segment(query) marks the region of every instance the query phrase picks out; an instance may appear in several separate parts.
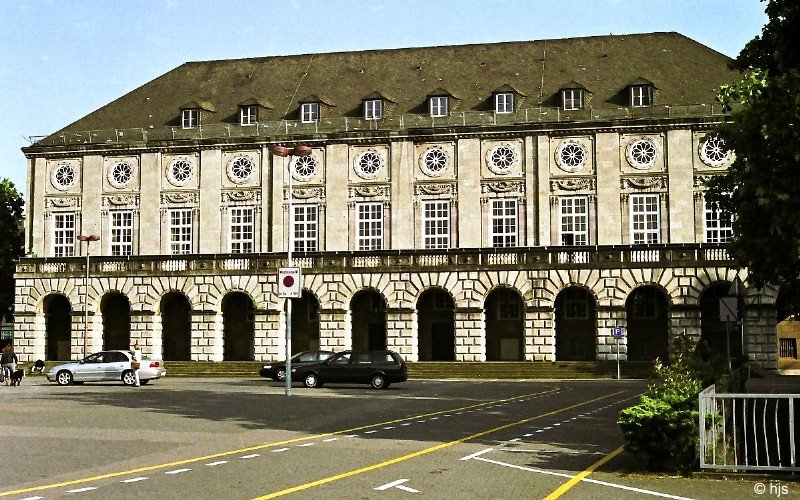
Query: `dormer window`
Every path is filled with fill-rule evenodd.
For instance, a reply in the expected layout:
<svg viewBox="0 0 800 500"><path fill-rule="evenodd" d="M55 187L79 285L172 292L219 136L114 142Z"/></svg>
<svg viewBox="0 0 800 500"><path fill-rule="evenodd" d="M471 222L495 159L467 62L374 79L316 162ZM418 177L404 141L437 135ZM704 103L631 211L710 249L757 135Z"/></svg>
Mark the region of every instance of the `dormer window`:
<svg viewBox="0 0 800 500"><path fill-rule="evenodd" d="M431 117L442 117L447 116L448 112L448 96L431 96L429 99L429 108Z"/></svg>
<svg viewBox="0 0 800 500"><path fill-rule="evenodd" d="M319 103L315 102L311 102L307 103L301 103L301 121L304 123L312 123L318 121L319 117Z"/></svg>
<svg viewBox="0 0 800 500"><path fill-rule="evenodd" d="M632 85L629 87L630 91L630 105L633 107L638 107L649 106L653 104L653 85Z"/></svg>
<svg viewBox="0 0 800 500"><path fill-rule="evenodd" d="M258 119L258 107L255 105L241 105L240 108L240 125L244 126L248 126L255 125Z"/></svg>
<svg viewBox="0 0 800 500"><path fill-rule="evenodd" d="M199 126L199 109L195 108L190 108L188 109L183 109L181 115L181 124L182 128L186 129L191 128L195 128Z"/></svg>
<svg viewBox="0 0 800 500"><path fill-rule="evenodd" d="M365 120L378 120L382 118L383 110L383 105L382 100L378 99L364 100L364 116Z"/></svg>
<svg viewBox="0 0 800 500"><path fill-rule="evenodd" d="M506 114L514 112L514 94L510 92L504 92L495 94L495 112L498 114Z"/></svg>
<svg viewBox="0 0 800 500"><path fill-rule="evenodd" d="M572 89L566 89L562 90L562 105L564 110L578 110L583 108L583 89L577 88Z"/></svg>

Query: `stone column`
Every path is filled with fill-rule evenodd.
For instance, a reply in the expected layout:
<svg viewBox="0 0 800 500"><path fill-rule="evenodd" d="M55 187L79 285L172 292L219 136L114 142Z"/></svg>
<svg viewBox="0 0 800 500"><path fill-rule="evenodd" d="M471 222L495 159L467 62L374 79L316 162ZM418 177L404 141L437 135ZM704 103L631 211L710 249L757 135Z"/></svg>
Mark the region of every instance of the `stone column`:
<svg viewBox="0 0 800 500"><path fill-rule="evenodd" d="M191 342L191 359L197 361L222 361L223 357L222 318L222 314L215 311L196 311L192 311Z"/></svg>
<svg viewBox="0 0 800 500"><path fill-rule="evenodd" d="M158 322L158 329L160 334L160 317L155 315L152 311L131 311L130 338L131 345L138 341L142 349L142 356L163 359L162 339L160 335L155 335L155 326Z"/></svg>
<svg viewBox="0 0 800 500"><path fill-rule="evenodd" d="M221 225L221 188L220 181L223 169L221 149L203 149L200 153L200 160L199 203L197 208L199 215L198 231L196 237L199 245L195 244L194 248L199 248L199 252L205 254L222 253L221 242L221 231L225 229Z"/></svg>
<svg viewBox="0 0 800 500"><path fill-rule="evenodd" d="M693 151L691 130L668 130L666 137L666 160L668 176L668 193L669 199L668 209L669 243L693 243L695 239L693 189L693 170L692 165Z"/></svg>
<svg viewBox="0 0 800 500"><path fill-rule="evenodd" d="M350 335L349 320L349 311L345 309L320 309L319 313L320 319L320 349L324 350L341 351L351 349L352 345L352 336Z"/></svg>
<svg viewBox="0 0 800 500"><path fill-rule="evenodd" d="M348 199L348 174L352 168L348 158L348 144L333 144L326 147L324 163L325 167L325 199L324 208L325 220L324 224L320 229L325 232L319 236L319 245L321 250L334 251L348 251L348 209L347 205ZM295 182L293 187L300 187L300 183ZM320 207L320 220L322 217L322 207Z"/></svg>
<svg viewBox="0 0 800 500"><path fill-rule="evenodd" d="M777 327L777 313L773 304L750 304L752 298L748 296L743 321L744 343L743 347L745 360L756 371L767 373L777 373L778 363L778 342L776 333ZM741 334L741 331L735 333Z"/></svg>
<svg viewBox="0 0 800 500"><path fill-rule="evenodd" d="M596 243L600 245L619 244L625 240L622 236L622 218L628 215L620 213L622 209L620 199L620 180L621 176L620 165L620 141L618 133L598 133L595 137L597 184L597 220L589 222L598 226Z"/></svg>
<svg viewBox="0 0 800 500"><path fill-rule="evenodd" d="M529 306L524 308L525 350L525 360L530 361L555 361L555 337L554 308L551 306Z"/></svg>
<svg viewBox="0 0 800 500"><path fill-rule="evenodd" d="M141 181L140 190L138 242L139 240L139 255L151 255L161 253L161 238L162 234L161 217L161 204L160 197L161 183L164 176L161 163L161 153L141 153L140 176Z"/></svg>
<svg viewBox="0 0 800 500"><path fill-rule="evenodd" d="M26 204L25 210L26 238L27 249L39 256L45 256L50 255L46 246L46 235L48 230L45 219L44 194L46 190L48 173L46 159L41 157L28 160L27 194L25 198Z"/></svg>
<svg viewBox="0 0 800 500"><path fill-rule="evenodd" d="M259 361L284 359L285 349L285 337L278 335L285 331L281 326L280 322L281 318L281 312L276 310L256 309L255 315L254 359Z"/></svg>
<svg viewBox="0 0 800 500"><path fill-rule="evenodd" d="M483 246L481 239L485 222L482 216L481 203L481 187L480 183L481 163L480 141L476 139L460 139L457 143L457 175L458 181L457 194L458 198L457 209L457 246L464 248L474 248Z"/></svg>
<svg viewBox="0 0 800 500"><path fill-rule="evenodd" d="M609 305L599 305L596 312L597 316L596 359L599 361L616 361L617 340L612 334L612 327L619 326L623 328L623 337L619 339L619 358L621 362L627 360L627 347L626 310L624 305Z"/></svg>
<svg viewBox="0 0 800 500"><path fill-rule="evenodd" d="M418 361L418 339L417 326L414 320L414 309L408 308L386 308L387 337L387 348L396 352L402 356L406 361Z"/></svg>
<svg viewBox="0 0 800 500"><path fill-rule="evenodd" d="M454 314L455 340L455 361L486 361L486 340L485 331L484 312L482 308L472 307L456 307Z"/></svg>
<svg viewBox="0 0 800 500"><path fill-rule="evenodd" d="M20 361L31 361L37 359L45 359L45 332L44 315L31 312L16 312L13 317L14 321L14 331L13 335L14 343L13 347Z"/></svg>

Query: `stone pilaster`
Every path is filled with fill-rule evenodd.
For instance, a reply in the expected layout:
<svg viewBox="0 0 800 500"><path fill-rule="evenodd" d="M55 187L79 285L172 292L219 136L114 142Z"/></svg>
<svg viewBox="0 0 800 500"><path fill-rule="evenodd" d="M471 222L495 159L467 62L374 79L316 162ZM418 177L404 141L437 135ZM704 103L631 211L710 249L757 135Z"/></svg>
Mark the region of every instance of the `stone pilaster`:
<svg viewBox="0 0 800 500"><path fill-rule="evenodd" d="M320 309L319 313L320 319L320 349L327 350L339 351L351 349L352 345L352 338L348 333L350 331L350 313L345 309Z"/></svg>
<svg viewBox="0 0 800 500"><path fill-rule="evenodd" d="M622 361L627 360L627 346L626 311L624 306L610 306L606 305L597 307L597 335L596 339L597 343L597 360L610 360L615 361L617 358L617 345L619 346L619 359ZM623 329L623 337L619 339L619 343L617 344L617 339L612 336L612 328L616 326L621 326Z"/></svg>
<svg viewBox="0 0 800 500"><path fill-rule="evenodd" d="M778 345L776 340L777 314L772 304L761 306L756 304L745 308L743 324L745 341L744 346L744 355L746 360L755 371L776 373L778 365Z"/></svg>
<svg viewBox="0 0 800 500"><path fill-rule="evenodd" d="M16 313L14 316L14 331L13 335L14 343L14 349L20 361L29 361L37 359L45 359L45 352L44 317L41 315L36 315L32 313Z"/></svg>
<svg viewBox="0 0 800 500"><path fill-rule="evenodd" d="M281 326L281 316L280 311L259 309L255 311L254 346L254 360L270 360L285 359L285 337L279 335L286 330Z"/></svg>
<svg viewBox="0 0 800 500"><path fill-rule="evenodd" d="M414 320L414 310L406 308L386 309L387 335L387 348L396 352L402 356L406 361L418 361L418 345L417 324Z"/></svg>
<svg viewBox="0 0 800 500"><path fill-rule="evenodd" d="M191 359L198 361L223 361L222 314L215 311L192 311L191 350Z"/></svg>
<svg viewBox="0 0 800 500"><path fill-rule="evenodd" d="M142 356L163 359L163 354L162 339L161 335L156 335L157 326L160 327L160 316L156 316L152 311L131 311L130 340L131 345L138 341L142 349Z"/></svg>
<svg viewBox="0 0 800 500"><path fill-rule="evenodd" d="M530 361L555 361L555 334L554 309L551 307L526 307L524 311L525 347L525 360Z"/></svg>
<svg viewBox="0 0 800 500"><path fill-rule="evenodd" d="M455 361L486 361L486 345L485 326L482 308L456 308L454 312L455 334Z"/></svg>

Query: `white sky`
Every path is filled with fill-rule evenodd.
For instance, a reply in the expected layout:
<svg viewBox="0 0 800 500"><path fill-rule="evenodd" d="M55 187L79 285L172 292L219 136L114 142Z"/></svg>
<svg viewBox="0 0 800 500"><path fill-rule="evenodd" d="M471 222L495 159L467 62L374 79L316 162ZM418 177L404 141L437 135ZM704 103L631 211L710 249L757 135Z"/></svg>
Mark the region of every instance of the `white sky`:
<svg viewBox="0 0 800 500"><path fill-rule="evenodd" d="M759 34L766 21L765 3L755 0L318 0L231 0L223 1L201 0L0 0L0 101L5 109L0 130L0 178L8 177L24 195L26 162L20 148L29 144L27 137L49 134L187 61L193 61L337 51L493 42L663 31L676 31L734 58L748 40Z"/></svg>

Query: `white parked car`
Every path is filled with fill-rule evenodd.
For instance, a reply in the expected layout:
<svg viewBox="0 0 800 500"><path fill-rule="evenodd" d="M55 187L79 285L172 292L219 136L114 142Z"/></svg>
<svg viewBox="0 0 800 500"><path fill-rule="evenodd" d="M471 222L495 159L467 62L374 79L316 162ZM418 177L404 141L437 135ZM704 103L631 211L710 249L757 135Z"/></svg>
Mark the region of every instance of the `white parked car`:
<svg viewBox="0 0 800 500"><path fill-rule="evenodd" d="M84 382L107 381L120 381L127 385L135 385L135 375L131 367L131 352L123 350L110 350L94 353L79 361L53 366L46 375L49 382L56 382L60 385L79 384ZM166 371L161 360L142 359L139 372L140 383L145 384L151 380L166 376Z"/></svg>

